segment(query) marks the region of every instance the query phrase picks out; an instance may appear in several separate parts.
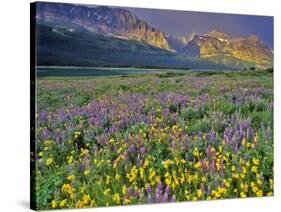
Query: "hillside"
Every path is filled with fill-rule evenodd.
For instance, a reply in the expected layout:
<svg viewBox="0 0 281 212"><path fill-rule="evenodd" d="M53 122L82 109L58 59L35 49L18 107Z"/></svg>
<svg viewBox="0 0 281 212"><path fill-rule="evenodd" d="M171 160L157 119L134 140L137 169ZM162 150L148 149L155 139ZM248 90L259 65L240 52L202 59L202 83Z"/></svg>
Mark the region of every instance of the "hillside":
<svg viewBox="0 0 281 212"><path fill-rule="evenodd" d="M133 40L128 40L105 35L98 33L90 32L76 26L53 26L38 24L37 29L38 36L37 45L37 51L38 55L37 60L38 65L74 66L85 66L130 67L144 67L167 68L202 68L219 69L230 68L223 65L213 63L207 60L195 58L184 57L172 52L143 43Z"/></svg>

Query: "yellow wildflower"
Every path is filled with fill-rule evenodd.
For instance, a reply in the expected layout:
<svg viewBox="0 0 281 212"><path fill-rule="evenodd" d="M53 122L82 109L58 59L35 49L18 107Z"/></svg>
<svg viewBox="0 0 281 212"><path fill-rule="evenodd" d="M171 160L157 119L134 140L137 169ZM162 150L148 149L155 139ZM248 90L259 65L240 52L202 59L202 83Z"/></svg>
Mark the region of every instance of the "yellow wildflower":
<svg viewBox="0 0 281 212"><path fill-rule="evenodd" d="M143 168L146 168L149 164L149 160L147 158L144 162Z"/></svg>
<svg viewBox="0 0 281 212"><path fill-rule="evenodd" d="M125 199L124 202L124 204L128 204L132 202L131 201L130 199Z"/></svg>
<svg viewBox="0 0 281 212"><path fill-rule="evenodd" d="M239 179L239 174L237 173L233 173L232 176L233 178L238 179Z"/></svg>
<svg viewBox="0 0 281 212"><path fill-rule="evenodd" d="M70 164L73 162L73 156L69 156L67 159L67 163Z"/></svg>
<svg viewBox="0 0 281 212"><path fill-rule="evenodd" d="M141 167L139 170L140 176L142 180L144 177L144 168Z"/></svg>
<svg viewBox="0 0 281 212"><path fill-rule="evenodd" d="M196 168L200 168L201 167L201 163L199 161L193 166Z"/></svg>
<svg viewBox="0 0 281 212"><path fill-rule="evenodd" d="M228 189L230 187L230 183L227 181L225 181L225 185Z"/></svg>
<svg viewBox="0 0 281 212"><path fill-rule="evenodd" d="M93 199L90 204L90 207L97 206L96 200L94 199Z"/></svg>
<svg viewBox="0 0 281 212"><path fill-rule="evenodd" d="M126 186L124 184L122 187L122 191L123 195L125 195L127 190Z"/></svg>
<svg viewBox="0 0 281 212"><path fill-rule="evenodd" d="M258 197L264 196L263 195L263 191L261 189L257 191L256 194Z"/></svg>
<svg viewBox="0 0 281 212"><path fill-rule="evenodd" d="M111 190L112 189L107 188L109 189L107 189L102 193L105 195L109 194Z"/></svg>
<svg viewBox="0 0 281 212"><path fill-rule="evenodd" d="M52 200L51 204L52 206L52 208L56 208L57 207L57 203L56 200Z"/></svg>
<svg viewBox="0 0 281 212"><path fill-rule="evenodd" d="M258 138L258 134L256 134L256 136L254 138L254 142L257 142Z"/></svg>
<svg viewBox="0 0 281 212"><path fill-rule="evenodd" d="M74 132L74 137L77 138L81 135L81 132Z"/></svg>
<svg viewBox="0 0 281 212"><path fill-rule="evenodd" d="M253 185L251 182L251 190L255 193L259 190L257 186L253 183Z"/></svg>
<svg viewBox="0 0 281 212"><path fill-rule="evenodd" d="M254 157L252 160L253 164L257 166L259 165L259 160Z"/></svg>
<svg viewBox="0 0 281 212"><path fill-rule="evenodd" d="M155 177L155 180L157 183L161 181L161 177L159 175Z"/></svg>
<svg viewBox="0 0 281 212"><path fill-rule="evenodd" d="M257 173L258 172L257 167L258 166L252 166L251 170L253 173Z"/></svg>
<svg viewBox="0 0 281 212"><path fill-rule="evenodd" d="M201 180L202 182L206 182L206 177L204 176L202 176Z"/></svg>
<svg viewBox="0 0 281 212"><path fill-rule="evenodd" d="M84 205L83 202L84 201L78 200L75 205L77 209L78 208L83 208Z"/></svg>
<svg viewBox="0 0 281 212"><path fill-rule="evenodd" d="M168 185L171 185L171 177L166 177L165 179L165 183Z"/></svg>
<svg viewBox="0 0 281 212"><path fill-rule="evenodd" d="M59 205L61 208L66 206L67 200L68 199L63 199L65 200L60 201Z"/></svg>
<svg viewBox="0 0 281 212"><path fill-rule="evenodd" d="M75 179L76 178L75 175L71 175L67 177L67 180L71 181Z"/></svg>
<svg viewBox="0 0 281 212"><path fill-rule="evenodd" d="M247 196L244 192L240 192L240 197L243 198L247 197Z"/></svg>
<svg viewBox="0 0 281 212"><path fill-rule="evenodd" d="M120 202L120 198L119 193L115 193L112 197L113 201L115 201L118 205Z"/></svg>
<svg viewBox="0 0 281 212"><path fill-rule="evenodd" d="M48 166L52 164L53 162L53 158L51 157L47 159L46 162L47 167Z"/></svg>
<svg viewBox="0 0 281 212"><path fill-rule="evenodd" d="M132 182L136 179L138 172L138 168L137 170L136 166L133 166L130 173L127 177L130 176L129 178L130 182Z"/></svg>
<svg viewBox="0 0 281 212"><path fill-rule="evenodd" d="M85 204L85 205L89 203L90 199L91 199L89 194L87 195L83 195L82 199L84 204Z"/></svg>
<svg viewBox="0 0 281 212"><path fill-rule="evenodd" d="M71 198L74 198L74 193L75 189L73 189L71 185L68 183L67 184L63 184L61 191L63 192L67 192L69 194Z"/></svg>
<svg viewBox="0 0 281 212"><path fill-rule="evenodd" d="M43 143L46 145L50 145L54 142L51 140L47 140Z"/></svg>
<svg viewBox="0 0 281 212"><path fill-rule="evenodd" d="M222 194L227 192L226 188L222 187L218 187L218 192Z"/></svg>
<svg viewBox="0 0 281 212"><path fill-rule="evenodd" d="M153 182L155 175L156 177L156 172L152 169L150 169L149 172L149 176L148 177L152 184L152 180Z"/></svg>
<svg viewBox="0 0 281 212"><path fill-rule="evenodd" d="M115 179L117 182L119 180L121 176L117 173L116 172Z"/></svg>
<svg viewBox="0 0 281 212"><path fill-rule="evenodd" d="M187 162L183 159L181 159L181 163L184 164Z"/></svg>
<svg viewBox="0 0 281 212"><path fill-rule="evenodd" d="M201 188L197 190L197 196L200 198L202 196L202 192Z"/></svg>
<svg viewBox="0 0 281 212"><path fill-rule="evenodd" d="M88 169L84 171L84 175L86 176L90 174L90 170Z"/></svg>
<svg viewBox="0 0 281 212"><path fill-rule="evenodd" d="M194 156L197 157L199 156L199 152L197 147L196 146L193 152Z"/></svg>
<svg viewBox="0 0 281 212"><path fill-rule="evenodd" d="M88 151L90 150L86 149L81 148L81 152L80 156L82 156L88 153L90 152Z"/></svg>
<svg viewBox="0 0 281 212"><path fill-rule="evenodd" d="M168 159L168 160L163 161L162 163L165 169L166 167L166 170L169 166L169 165L173 164L173 161L172 161Z"/></svg>
<svg viewBox="0 0 281 212"><path fill-rule="evenodd" d="M109 184L111 176L110 178L110 176L106 176L106 184Z"/></svg>
<svg viewBox="0 0 281 212"><path fill-rule="evenodd" d="M273 196L273 193L272 192L268 192L267 195L268 196Z"/></svg>
<svg viewBox="0 0 281 212"><path fill-rule="evenodd" d="M242 140L242 145L245 146L246 144L246 139L244 137Z"/></svg>
<svg viewBox="0 0 281 212"><path fill-rule="evenodd" d="M220 198L221 197L221 193L219 191L215 191L215 196L216 198Z"/></svg>

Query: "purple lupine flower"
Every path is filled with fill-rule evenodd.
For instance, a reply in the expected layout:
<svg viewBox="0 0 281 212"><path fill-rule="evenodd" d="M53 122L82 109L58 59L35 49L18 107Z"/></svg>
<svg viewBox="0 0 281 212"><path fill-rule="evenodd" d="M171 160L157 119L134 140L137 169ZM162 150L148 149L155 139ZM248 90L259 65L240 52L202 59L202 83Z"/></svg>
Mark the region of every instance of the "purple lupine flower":
<svg viewBox="0 0 281 212"><path fill-rule="evenodd" d="M44 128L41 133L41 136L43 140L47 140L49 136L49 130L46 128Z"/></svg>
<svg viewBox="0 0 281 212"><path fill-rule="evenodd" d="M128 150L129 153L134 153L136 150L136 144L134 143L132 144L131 145Z"/></svg>
<svg viewBox="0 0 281 212"><path fill-rule="evenodd" d="M147 153L146 152L146 148L145 147L141 147L140 149L140 153L143 154Z"/></svg>
<svg viewBox="0 0 281 212"><path fill-rule="evenodd" d="M167 185L165 189L165 193L169 194L171 189L170 185Z"/></svg>
<svg viewBox="0 0 281 212"><path fill-rule="evenodd" d="M127 199L129 199L132 194L132 191L129 187L126 192L125 197Z"/></svg>
<svg viewBox="0 0 281 212"><path fill-rule="evenodd" d="M124 159L127 160L129 159L129 155L127 151L125 151L124 154Z"/></svg>
<svg viewBox="0 0 281 212"><path fill-rule="evenodd" d="M160 190L162 190L162 185L161 180L159 183L158 181L157 188Z"/></svg>
<svg viewBox="0 0 281 212"><path fill-rule="evenodd" d="M162 201L163 203L168 202L168 194L166 192L163 194Z"/></svg>
<svg viewBox="0 0 281 212"><path fill-rule="evenodd" d="M156 192L155 197L155 201L159 203L160 201L161 203L161 194L158 192Z"/></svg>
<svg viewBox="0 0 281 212"><path fill-rule="evenodd" d="M216 137L216 135L215 131L212 130L210 131L206 134L206 138L207 142L211 143L212 144Z"/></svg>
<svg viewBox="0 0 281 212"><path fill-rule="evenodd" d="M150 193L152 192L152 188L149 182L146 187L147 192Z"/></svg>
<svg viewBox="0 0 281 212"><path fill-rule="evenodd" d="M139 154L136 158L136 164L138 164L139 165L141 161L141 158Z"/></svg>
<svg viewBox="0 0 281 212"><path fill-rule="evenodd" d="M133 194L135 198L138 198L139 194L139 193L136 189Z"/></svg>

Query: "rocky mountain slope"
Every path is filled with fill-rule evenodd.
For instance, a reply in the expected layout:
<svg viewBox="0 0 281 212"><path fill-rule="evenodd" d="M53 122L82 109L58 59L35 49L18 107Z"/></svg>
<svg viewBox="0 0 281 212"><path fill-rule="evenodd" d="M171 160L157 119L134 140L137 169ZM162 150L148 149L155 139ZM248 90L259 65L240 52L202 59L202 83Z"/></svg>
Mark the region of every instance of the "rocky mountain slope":
<svg viewBox="0 0 281 212"><path fill-rule="evenodd" d="M42 22L46 23L67 24L73 24L81 26L92 32L104 33L109 35L116 36L123 38L132 39L146 43L157 47L166 49L170 49L169 45L164 35L164 33L159 30L149 26L147 22L139 19L136 15L125 9L118 8L114 8L102 6L96 7L90 7L78 5L71 4L53 3L42 3L42 2L38 4L37 11L37 20L42 23Z"/></svg>
<svg viewBox="0 0 281 212"><path fill-rule="evenodd" d="M263 43L257 36L253 35L245 38L239 37L232 37L223 32L220 32L215 30L203 35L195 35L191 41L180 51L189 56L209 59L218 63L232 63L238 65L246 64L246 63L259 66L272 66L273 60L273 54L272 50Z"/></svg>

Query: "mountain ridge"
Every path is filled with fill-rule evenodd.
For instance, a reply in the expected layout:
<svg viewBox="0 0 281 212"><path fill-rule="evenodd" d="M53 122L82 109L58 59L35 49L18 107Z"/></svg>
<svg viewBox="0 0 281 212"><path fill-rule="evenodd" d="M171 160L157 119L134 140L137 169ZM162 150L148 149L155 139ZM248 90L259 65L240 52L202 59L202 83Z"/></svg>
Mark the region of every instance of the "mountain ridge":
<svg viewBox="0 0 281 212"><path fill-rule="evenodd" d="M214 62L237 67L247 67L251 66L268 67L273 65L273 51L269 48L255 35L250 35L246 38L238 37L233 37L222 31L215 29L210 31L203 35L194 35L192 39L188 41L185 36L175 37L151 26L144 20L139 19L136 15L127 9L103 6L91 7L80 5L60 3L53 3L39 2L37 8L38 12L36 18L39 24L48 24L66 26L72 25L80 27L91 32L99 33L126 40L134 40L181 55L181 57L192 57L206 59Z"/></svg>
<svg viewBox="0 0 281 212"><path fill-rule="evenodd" d="M199 58L192 58L184 57L173 52L134 40L126 40L99 33L91 32L75 26L57 26L42 24L38 24L37 29L38 37L36 47L37 45L37 66L70 66L93 67L123 67L170 68L187 69L191 68L196 69L216 69L220 70L225 69L232 69L232 67L221 64L216 64L213 62Z"/></svg>
<svg viewBox="0 0 281 212"><path fill-rule="evenodd" d="M42 3L38 5L38 14L37 19L40 21L49 23L51 22L60 23L70 23L79 25L84 27L92 32L96 32L115 35L123 37L122 36L139 41L141 41L160 48L171 50L163 32L158 29L149 26L147 22L138 18L135 14L125 9L119 8L112 8L104 6L94 7L89 7L77 5L58 3Z"/></svg>
<svg viewBox="0 0 281 212"><path fill-rule="evenodd" d="M215 30L214 30L203 35L195 35L189 43L183 48L181 52L189 56L204 58L209 59L215 62L220 63L226 63L225 58L226 56L234 61L236 60L238 66L239 60L246 63L248 62L252 64L252 65L256 64L257 66L264 67L272 66L273 60L273 55L272 50L268 47L255 35L251 35L245 38L239 37L232 37L225 33Z"/></svg>

